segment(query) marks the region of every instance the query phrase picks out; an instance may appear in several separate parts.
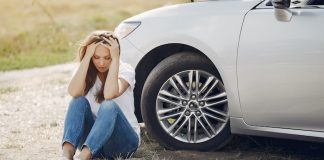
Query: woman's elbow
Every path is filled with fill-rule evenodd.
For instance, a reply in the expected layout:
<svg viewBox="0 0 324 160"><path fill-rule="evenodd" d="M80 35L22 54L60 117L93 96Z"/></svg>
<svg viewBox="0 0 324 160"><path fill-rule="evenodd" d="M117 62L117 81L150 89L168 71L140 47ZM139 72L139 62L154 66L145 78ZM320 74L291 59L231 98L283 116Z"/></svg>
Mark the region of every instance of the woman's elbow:
<svg viewBox="0 0 324 160"><path fill-rule="evenodd" d="M78 91L70 89L69 87L68 89L68 93L73 97L78 97L84 95Z"/></svg>
<svg viewBox="0 0 324 160"><path fill-rule="evenodd" d="M104 99L109 100L116 98L119 96L118 93L112 93L110 94L104 94Z"/></svg>
<svg viewBox="0 0 324 160"><path fill-rule="evenodd" d="M72 92L69 92L70 96L74 97L78 97L82 95Z"/></svg>

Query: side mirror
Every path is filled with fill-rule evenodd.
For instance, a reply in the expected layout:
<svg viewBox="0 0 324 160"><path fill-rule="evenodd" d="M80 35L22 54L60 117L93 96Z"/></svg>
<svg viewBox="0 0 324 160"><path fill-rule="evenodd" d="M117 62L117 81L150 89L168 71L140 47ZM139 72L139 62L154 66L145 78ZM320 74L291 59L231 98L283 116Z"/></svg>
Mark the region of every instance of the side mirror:
<svg viewBox="0 0 324 160"><path fill-rule="evenodd" d="M291 0L271 0L272 3L274 7L275 12L275 16L278 21L288 22L290 21L292 17L292 13L289 8L290 6Z"/></svg>

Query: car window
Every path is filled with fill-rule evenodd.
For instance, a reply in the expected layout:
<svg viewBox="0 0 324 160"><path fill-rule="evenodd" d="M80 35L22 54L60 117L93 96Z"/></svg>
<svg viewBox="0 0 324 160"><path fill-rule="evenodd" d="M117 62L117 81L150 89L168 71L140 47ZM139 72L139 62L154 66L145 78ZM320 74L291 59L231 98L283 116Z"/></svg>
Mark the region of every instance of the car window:
<svg viewBox="0 0 324 160"><path fill-rule="evenodd" d="M266 2L266 6L272 6L272 4L271 0L268 0L267 4Z"/></svg>
<svg viewBox="0 0 324 160"><path fill-rule="evenodd" d="M324 0L292 0L291 3L295 5L324 5ZM266 6L272 6L271 0L267 0L269 1L266 3Z"/></svg>
<svg viewBox="0 0 324 160"><path fill-rule="evenodd" d="M309 5L324 5L324 0L312 0L312 3L311 1Z"/></svg>

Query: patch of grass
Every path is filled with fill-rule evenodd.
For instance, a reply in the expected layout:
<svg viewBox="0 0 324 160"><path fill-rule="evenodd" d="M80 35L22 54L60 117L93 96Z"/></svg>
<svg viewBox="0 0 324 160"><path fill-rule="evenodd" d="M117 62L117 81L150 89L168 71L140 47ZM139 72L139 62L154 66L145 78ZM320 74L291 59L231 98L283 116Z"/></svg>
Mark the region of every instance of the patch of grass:
<svg viewBox="0 0 324 160"><path fill-rule="evenodd" d="M31 30L23 31L15 35L0 38L0 70L5 71L15 69L27 68L43 66L61 63L73 60L74 57L73 50L75 50L76 46L72 46L72 42L69 36L65 33L64 26L56 26L54 27L49 24L45 24L42 26L38 26L37 31Z"/></svg>
<svg viewBox="0 0 324 160"><path fill-rule="evenodd" d="M0 0L0 17L1 21L0 30L0 71L43 66L66 62L74 59L80 40L86 36L90 32L97 29L104 30L113 30L122 20L144 11L165 5L188 2L187 0L163 0L157 1L135 0L103 1L105 0L81 0L76 3L73 1L58 0L54 1L50 0L25 0L27 1L14 0L8 1L4 0Z"/></svg>
<svg viewBox="0 0 324 160"><path fill-rule="evenodd" d="M21 145L16 144L12 143L8 144L6 144L4 145L5 149L20 149L24 147Z"/></svg>
<svg viewBox="0 0 324 160"><path fill-rule="evenodd" d="M0 88L0 95L5 94L6 94L18 91L18 88L16 87L7 87L3 88Z"/></svg>
<svg viewBox="0 0 324 160"><path fill-rule="evenodd" d="M38 67L50 65L57 64L65 62L72 60L74 56L68 52L51 52L45 53L42 51L36 50L29 53L20 53L14 56L10 56L10 58L6 58L0 59L0 70L4 71L9 70L16 69L29 68L34 67Z"/></svg>

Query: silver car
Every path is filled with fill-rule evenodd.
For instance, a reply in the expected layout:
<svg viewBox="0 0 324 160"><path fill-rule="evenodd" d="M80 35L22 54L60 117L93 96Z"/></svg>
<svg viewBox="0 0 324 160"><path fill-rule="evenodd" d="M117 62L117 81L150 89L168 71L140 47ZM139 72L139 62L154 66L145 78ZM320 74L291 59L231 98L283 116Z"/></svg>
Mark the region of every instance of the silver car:
<svg viewBox="0 0 324 160"><path fill-rule="evenodd" d="M148 132L155 137L158 142L170 149L180 149L201 150L218 149L225 145L233 134L243 134L284 138L305 140L324 141L324 0L271 0L219 0L215 1L202 1L168 6L148 11L125 20L114 30L120 39L122 59L128 62L136 68L135 104L137 117L144 120Z"/></svg>

